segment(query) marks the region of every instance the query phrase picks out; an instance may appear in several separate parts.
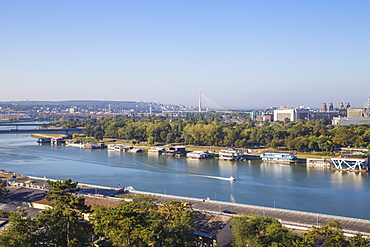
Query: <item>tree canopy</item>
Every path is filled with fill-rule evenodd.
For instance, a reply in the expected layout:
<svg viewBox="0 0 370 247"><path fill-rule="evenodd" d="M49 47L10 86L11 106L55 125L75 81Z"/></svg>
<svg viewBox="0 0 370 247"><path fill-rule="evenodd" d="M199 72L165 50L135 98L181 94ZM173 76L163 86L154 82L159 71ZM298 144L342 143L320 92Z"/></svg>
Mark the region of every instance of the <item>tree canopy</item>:
<svg viewBox="0 0 370 247"><path fill-rule="evenodd" d="M106 207L96 208L90 219L94 223L95 229L95 234L105 236L115 246L123 247L134 246L193 246L194 237L193 233L194 229L194 221L196 216L192 210L188 210L181 202L165 202L160 205L154 203L155 198L150 196L137 196L132 198L134 200L122 202L119 206L112 208Z"/></svg>
<svg viewBox="0 0 370 247"><path fill-rule="evenodd" d="M199 145L239 147L245 147L266 146L276 148L286 148L291 150L310 151L323 151L330 152L338 149L341 147L353 146L360 147L369 147L370 143L370 124L353 125L345 126L331 126L329 119L311 120L306 121L300 120L294 122L266 123L259 125L255 122L248 121L246 116L236 114L226 115L212 113L202 115L191 114L179 117L125 116L106 117L97 119L85 119L72 121L74 126L84 127L84 133L88 136L100 140L104 137L123 139L138 142L146 142L151 145L155 143L179 143ZM64 121L63 124L71 124L71 121Z"/></svg>

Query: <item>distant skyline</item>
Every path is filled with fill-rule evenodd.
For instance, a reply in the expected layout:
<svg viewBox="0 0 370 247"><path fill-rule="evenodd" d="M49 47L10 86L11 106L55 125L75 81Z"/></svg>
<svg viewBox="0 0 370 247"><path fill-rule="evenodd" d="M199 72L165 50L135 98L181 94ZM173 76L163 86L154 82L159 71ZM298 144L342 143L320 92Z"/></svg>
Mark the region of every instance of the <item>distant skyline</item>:
<svg viewBox="0 0 370 247"><path fill-rule="evenodd" d="M210 0L196 1L145 0L141 1L118 0L102 1L89 0L73 1L20 0L16 1L0 0L0 101L29 100L34 101L91 100L146 101L197 106L199 91L224 108L256 108L274 106L297 106L302 105L319 108L322 102L335 104L348 102L353 106L364 106L370 94L370 1L329 0L325 1L310 0L294 1L255 0L227 1Z"/></svg>

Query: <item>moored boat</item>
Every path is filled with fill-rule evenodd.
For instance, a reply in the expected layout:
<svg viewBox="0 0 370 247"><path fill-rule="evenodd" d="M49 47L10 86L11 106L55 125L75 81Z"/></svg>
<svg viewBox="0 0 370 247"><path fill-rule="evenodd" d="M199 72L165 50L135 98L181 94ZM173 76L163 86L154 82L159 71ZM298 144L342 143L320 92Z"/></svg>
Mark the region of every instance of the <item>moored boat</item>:
<svg viewBox="0 0 370 247"><path fill-rule="evenodd" d="M214 157L214 154L212 152L206 151L192 151L194 152L190 152L186 154L187 158L192 159L201 159L210 158Z"/></svg>
<svg viewBox="0 0 370 247"><path fill-rule="evenodd" d="M242 150L232 149L221 149L219 153L219 159L222 160L236 161L237 160L245 160L244 154Z"/></svg>
<svg viewBox="0 0 370 247"><path fill-rule="evenodd" d="M170 147L165 149L165 151L161 154L168 156L173 156L178 157L185 156L186 154L186 150L184 146L176 146L174 147Z"/></svg>
<svg viewBox="0 0 370 247"><path fill-rule="evenodd" d="M66 146L70 146L83 148L85 147L85 143L82 143L78 141L66 141L65 144Z"/></svg>
<svg viewBox="0 0 370 247"><path fill-rule="evenodd" d="M329 169L331 166L331 161L327 159L322 158L322 159L315 158L317 159L312 158L308 158L307 157L306 162L307 167L322 168L324 168Z"/></svg>
<svg viewBox="0 0 370 247"><path fill-rule="evenodd" d="M276 152L267 152L261 154L260 157L263 161L272 162L292 163L294 163L298 160L297 159L296 155L292 153Z"/></svg>
<svg viewBox="0 0 370 247"><path fill-rule="evenodd" d="M165 150L164 148L152 148L148 149L148 154L154 155L158 155L162 154Z"/></svg>

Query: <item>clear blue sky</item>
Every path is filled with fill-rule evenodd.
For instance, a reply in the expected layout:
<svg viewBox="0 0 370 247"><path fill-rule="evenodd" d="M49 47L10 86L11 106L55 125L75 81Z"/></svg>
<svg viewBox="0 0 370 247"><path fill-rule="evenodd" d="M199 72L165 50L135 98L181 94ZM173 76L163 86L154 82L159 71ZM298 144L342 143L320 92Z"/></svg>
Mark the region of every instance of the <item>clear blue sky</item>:
<svg viewBox="0 0 370 247"><path fill-rule="evenodd" d="M328 0L256 0L252 1L184 0L108 0L104 1L84 0L63 1L37 0L0 0L0 101L21 100L68 100L72 99L149 101L165 103L196 105L199 91L222 106L247 108L285 105L319 107L322 102L330 103L350 102L352 106L363 106L370 94L370 1Z"/></svg>

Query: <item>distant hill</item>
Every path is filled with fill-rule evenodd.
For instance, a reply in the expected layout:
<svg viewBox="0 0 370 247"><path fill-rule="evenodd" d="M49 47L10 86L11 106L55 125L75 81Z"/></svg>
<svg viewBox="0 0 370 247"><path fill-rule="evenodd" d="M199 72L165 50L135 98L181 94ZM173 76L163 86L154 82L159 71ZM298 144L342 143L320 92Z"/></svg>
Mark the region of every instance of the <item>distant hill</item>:
<svg viewBox="0 0 370 247"><path fill-rule="evenodd" d="M0 104L8 104L29 105L54 105L73 106L71 105L80 106L108 106L108 105L120 107L126 107L143 103L144 102L126 101L114 101L84 100L69 100L67 101L4 101L0 102Z"/></svg>

